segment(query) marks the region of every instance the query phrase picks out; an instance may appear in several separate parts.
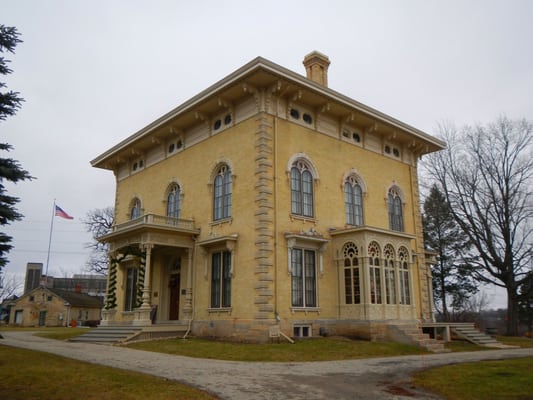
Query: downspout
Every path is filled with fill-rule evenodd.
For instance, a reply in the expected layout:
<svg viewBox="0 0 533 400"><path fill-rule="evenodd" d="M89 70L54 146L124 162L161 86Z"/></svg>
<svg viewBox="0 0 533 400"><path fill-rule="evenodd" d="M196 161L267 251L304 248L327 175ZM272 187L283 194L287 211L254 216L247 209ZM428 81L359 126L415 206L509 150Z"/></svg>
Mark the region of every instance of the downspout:
<svg viewBox="0 0 533 400"><path fill-rule="evenodd" d="M196 279L196 268L195 268L197 252L197 239L195 236L194 243L192 259L191 266L192 271L190 271L192 274L192 287L190 288L191 292L191 314L188 322L188 326L187 330L182 338L182 339L186 339L191 329L192 322L194 318L195 302L195 290L194 290Z"/></svg>
<svg viewBox="0 0 533 400"><path fill-rule="evenodd" d="M278 107L276 107L276 113L274 116L274 161L273 159L274 167L274 208L273 212L274 222L274 266L275 270L274 289L274 307L276 322L280 323L280 319L278 311L278 275L279 271L278 264L278 221L277 217L278 205L278 198L277 194L278 186L278 177L277 158L278 146L277 148L278 120L277 111ZM276 103L280 102L277 98Z"/></svg>

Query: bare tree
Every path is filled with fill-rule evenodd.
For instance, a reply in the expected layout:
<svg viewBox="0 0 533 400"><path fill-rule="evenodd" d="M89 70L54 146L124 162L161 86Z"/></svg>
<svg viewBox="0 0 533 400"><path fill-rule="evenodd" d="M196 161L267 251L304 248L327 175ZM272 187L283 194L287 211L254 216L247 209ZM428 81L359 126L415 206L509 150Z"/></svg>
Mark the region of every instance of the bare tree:
<svg viewBox="0 0 533 400"><path fill-rule="evenodd" d="M446 150L429 155L425 166L430 175L438 182L450 206L455 220L469 239L477 256L476 266L477 278L481 281L505 288L507 295L507 323L506 330L508 335L518 335L518 304L520 296L518 289L531 275L533 247L533 228L531 224L533 213L533 125L527 120L511 120L503 116L495 122L484 126L466 127L460 130L450 125L441 126L441 133L448 146Z"/></svg>
<svg viewBox="0 0 533 400"><path fill-rule="evenodd" d="M86 227L86 231L92 234L93 240L85 246L91 250L91 253L87 262L86 265L90 271L106 275L108 268L108 244L97 241L97 238L106 234L109 233L114 222L114 211L113 207L108 207L101 209L95 209L88 212L82 221Z"/></svg>
<svg viewBox="0 0 533 400"><path fill-rule="evenodd" d="M0 277L0 302L5 299L10 297L21 293L23 288L23 282L14 275L6 274L2 274Z"/></svg>

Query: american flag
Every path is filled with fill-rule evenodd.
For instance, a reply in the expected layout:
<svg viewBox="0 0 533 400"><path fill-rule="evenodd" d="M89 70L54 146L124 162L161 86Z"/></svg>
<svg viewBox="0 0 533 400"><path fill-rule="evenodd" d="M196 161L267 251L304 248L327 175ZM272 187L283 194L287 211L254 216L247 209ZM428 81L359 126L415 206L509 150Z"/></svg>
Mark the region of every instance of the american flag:
<svg viewBox="0 0 533 400"><path fill-rule="evenodd" d="M62 209L59 206L55 205L55 216L58 216L70 220L74 218L68 214Z"/></svg>

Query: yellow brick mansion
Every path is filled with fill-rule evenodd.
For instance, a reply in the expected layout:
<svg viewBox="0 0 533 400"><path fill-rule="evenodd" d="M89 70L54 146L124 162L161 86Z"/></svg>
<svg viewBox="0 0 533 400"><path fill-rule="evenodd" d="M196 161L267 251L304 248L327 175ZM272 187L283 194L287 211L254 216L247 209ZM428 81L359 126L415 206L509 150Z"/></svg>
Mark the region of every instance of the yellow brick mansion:
<svg viewBox="0 0 533 400"><path fill-rule="evenodd" d="M329 58L314 51L304 58L306 77L258 57L91 161L94 167L111 170L116 177L115 226L101 240L109 243L110 257L107 297L102 325L138 325L186 323L193 334L247 341L266 341L275 329L294 337L341 334L372 338L387 325L432 320L431 274L424 250L416 162L422 155L445 148L443 142L423 132L328 88L327 78Z"/></svg>

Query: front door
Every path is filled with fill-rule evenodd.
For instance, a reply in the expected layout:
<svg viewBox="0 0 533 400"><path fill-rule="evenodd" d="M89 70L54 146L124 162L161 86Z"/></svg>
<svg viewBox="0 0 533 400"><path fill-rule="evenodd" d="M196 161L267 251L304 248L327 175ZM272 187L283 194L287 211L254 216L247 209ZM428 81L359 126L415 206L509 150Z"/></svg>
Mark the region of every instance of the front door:
<svg viewBox="0 0 533 400"><path fill-rule="evenodd" d="M172 274L170 277L169 287L170 291L169 317L169 320L179 320L179 309L180 287L180 274Z"/></svg>
<svg viewBox="0 0 533 400"><path fill-rule="evenodd" d="M46 320L46 311L40 311L39 314L39 326L45 326Z"/></svg>

